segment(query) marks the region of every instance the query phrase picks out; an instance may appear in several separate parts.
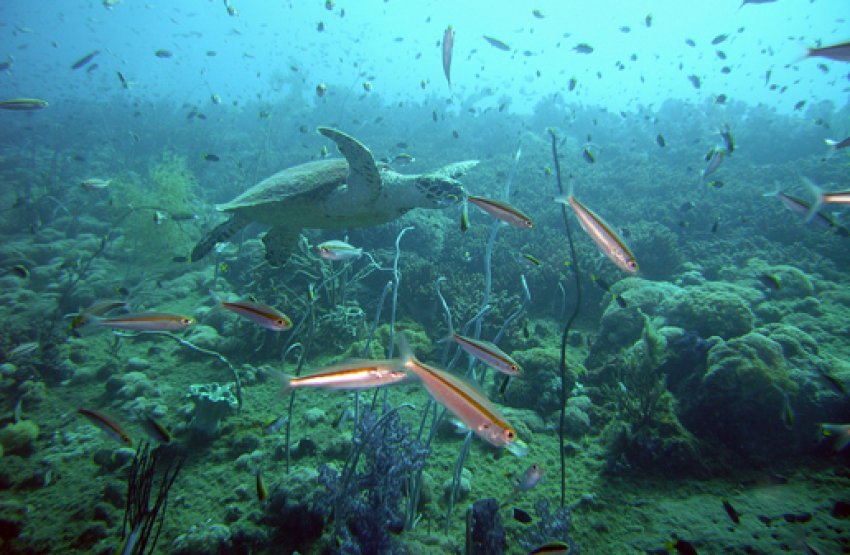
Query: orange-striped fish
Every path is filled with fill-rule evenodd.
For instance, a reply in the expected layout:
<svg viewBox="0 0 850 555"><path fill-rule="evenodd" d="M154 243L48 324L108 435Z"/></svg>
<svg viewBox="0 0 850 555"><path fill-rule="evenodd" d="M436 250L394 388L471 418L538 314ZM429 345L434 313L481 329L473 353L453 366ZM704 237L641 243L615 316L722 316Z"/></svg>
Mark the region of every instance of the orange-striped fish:
<svg viewBox="0 0 850 555"><path fill-rule="evenodd" d="M133 313L115 317L99 318L86 313L82 314L86 325L91 325L131 331L180 331L194 324L195 320L190 317L165 313L148 312L144 313Z"/></svg>
<svg viewBox="0 0 850 555"><path fill-rule="evenodd" d="M454 37L455 32L450 24L444 32L442 44L442 61L444 72L449 86L451 89L451 75L450 77Z"/></svg>
<svg viewBox="0 0 850 555"><path fill-rule="evenodd" d="M597 245L602 252L623 271L634 274L638 271L638 264L633 254L623 241L604 220L576 199L573 195L569 194L555 198L556 203L569 204L575 213L583 229Z"/></svg>
<svg viewBox="0 0 850 555"><path fill-rule="evenodd" d="M310 375L301 377L290 377L283 375L277 376L282 384L282 394L291 389L307 387L350 390L357 389L365 389L395 384L407 379L407 373L400 368L400 360L354 360L340 364L329 366Z"/></svg>
<svg viewBox="0 0 850 555"><path fill-rule="evenodd" d="M493 406L486 397L473 386L462 379L444 370L425 365L415 358L403 334L399 334L399 341L404 367L418 377L431 396L449 410L470 430L493 446L506 448L515 455L524 456L527 452L527 447L518 437L515 430Z"/></svg>
<svg viewBox="0 0 850 555"><path fill-rule="evenodd" d="M251 301L243 300L244 301L222 302L221 306L226 309L230 310L250 320L264 328L274 331L285 331L291 329L292 325L292 320L287 316L278 310L272 307Z"/></svg>
<svg viewBox="0 0 850 555"><path fill-rule="evenodd" d="M493 199L478 196L468 195L468 201L474 204L492 216L509 224L514 227L529 229L533 228L533 223L530 217L525 214L515 207L507 203Z"/></svg>
<svg viewBox="0 0 850 555"><path fill-rule="evenodd" d="M81 311L74 317L71 323L71 328L76 329L90 322L88 317L93 316L101 316L111 311L121 308L126 308L127 304L126 300L111 299L95 301L92 305Z"/></svg>
<svg viewBox="0 0 850 555"><path fill-rule="evenodd" d="M502 373L512 376L517 376L521 374L522 370L519 364L497 346L490 342L476 339L452 333L451 338L456 343L465 351L488 366Z"/></svg>
<svg viewBox="0 0 850 555"><path fill-rule="evenodd" d="M94 424L115 440L128 446L132 446L132 441L129 436L118 424L108 417L96 411L83 408L79 408L78 413L86 417Z"/></svg>

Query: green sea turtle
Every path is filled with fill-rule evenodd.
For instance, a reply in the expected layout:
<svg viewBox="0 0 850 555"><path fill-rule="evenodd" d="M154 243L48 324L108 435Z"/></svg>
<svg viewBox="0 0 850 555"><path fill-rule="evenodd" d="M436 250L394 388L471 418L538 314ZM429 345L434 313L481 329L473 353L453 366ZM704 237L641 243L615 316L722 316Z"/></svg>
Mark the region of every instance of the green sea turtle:
<svg viewBox="0 0 850 555"><path fill-rule="evenodd" d="M266 259L273 266L284 265L296 243L301 229L336 229L368 227L392 221L414 208L440 209L462 200L463 188L456 179L478 164L477 160L454 163L427 174L415 175L402 175L382 164L377 164L368 148L352 137L335 129L320 126L318 132L334 141L345 158L314 161L288 168L261 181L229 202L216 206L217 210L233 214L229 220L217 226L199 241L191 253L191 261L200 260L218 243L226 240L252 222L267 224L272 226L262 239L266 249Z"/></svg>

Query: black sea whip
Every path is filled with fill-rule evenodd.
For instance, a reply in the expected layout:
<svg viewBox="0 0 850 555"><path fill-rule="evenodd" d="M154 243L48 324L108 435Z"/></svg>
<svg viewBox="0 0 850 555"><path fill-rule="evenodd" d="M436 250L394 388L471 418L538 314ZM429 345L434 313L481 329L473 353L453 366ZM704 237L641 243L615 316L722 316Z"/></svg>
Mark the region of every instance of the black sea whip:
<svg viewBox="0 0 850 555"><path fill-rule="evenodd" d="M566 205L562 204L561 209L570 249L571 265L575 279L576 293L576 303L573 311L565 323L562 334L560 352L559 370L560 374L560 405L559 428L560 449L561 507L566 505L566 476L565 472L564 437L566 397L566 368L567 362L566 353L569 330L579 313L581 304L581 286L575 249L568 220ZM551 137L552 151L559 192L562 197L565 193L562 183L560 166L557 149L557 141L554 129L550 128L548 131Z"/></svg>

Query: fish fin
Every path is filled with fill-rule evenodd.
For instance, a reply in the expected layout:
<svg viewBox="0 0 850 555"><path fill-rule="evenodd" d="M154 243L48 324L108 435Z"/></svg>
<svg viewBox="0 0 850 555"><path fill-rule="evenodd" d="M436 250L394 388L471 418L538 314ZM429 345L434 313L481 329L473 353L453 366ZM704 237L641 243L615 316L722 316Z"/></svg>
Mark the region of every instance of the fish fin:
<svg viewBox="0 0 850 555"><path fill-rule="evenodd" d="M824 159L828 159L832 157L837 151L837 146L839 142L835 140L826 138L824 141L827 147L827 151Z"/></svg>
<svg viewBox="0 0 850 555"><path fill-rule="evenodd" d="M562 194L552 198L555 203L567 205L569 204L569 199L571 195L571 193L567 193L569 194Z"/></svg>
<svg viewBox="0 0 850 555"><path fill-rule="evenodd" d="M774 184L775 188L772 192L765 193L761 196L766 197L774 197L778 196L781 192L781 188L778 181L774 180Z"/></svg>
<svg viewBox="0 0 850 555"><path fill-rule="evenodd" d="M280 388L276 396L276 399L279 400L286 396L290 391L292 389L291 384L291 377L283 373L276 370L270 370L273 376L280 384Z"/></svg>
<svg viewBox="0 0 850 555"><path fill-rule="evenodd" d="M822 190L811 180L805 176L801 176L802 180L807 187L815 196L815 200L809 208L804 220L807 223L811 221L823 205L823 199Z"/></svg>
<svg viewBox="0 0 850 555"><path fill-rule="evenodd" d="M401 364L406 367L409 362L416 360L416 359L405 334L403 331L399 331L397 335L397 343L401 357Z"/></svg>
<svg viewBox="0 0 850 555"><path fill-rule="evenodd" d="M517 438L508 444L507 443L506 449L512 454L519 457L525 457L528 453L528 445L517 437Z"/></svg>

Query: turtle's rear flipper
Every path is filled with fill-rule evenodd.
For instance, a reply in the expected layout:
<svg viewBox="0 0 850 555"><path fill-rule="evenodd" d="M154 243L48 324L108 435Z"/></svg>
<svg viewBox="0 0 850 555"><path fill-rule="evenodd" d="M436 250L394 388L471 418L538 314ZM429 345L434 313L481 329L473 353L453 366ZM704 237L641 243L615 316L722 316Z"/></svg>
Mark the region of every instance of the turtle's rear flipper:
<svg viewBox="0 0 850 555"><path fill-rule="evenodd" d="M284 265L288 260L297 243L300 233L300 229L296 229L280 226L274 226L266 233L262 239L266 249L266 260L271 266L276 267Z"/></svg>
<svg viewBox="0 0 850 555"><path fill-rule="evenodd" d="M195 262L201 259L205 256L214 248L217 243L226 241L236 233L246 227L249 221L236 217L232 218L216 227L201 239L192 250L190 257L191 262Z"/></svg>

